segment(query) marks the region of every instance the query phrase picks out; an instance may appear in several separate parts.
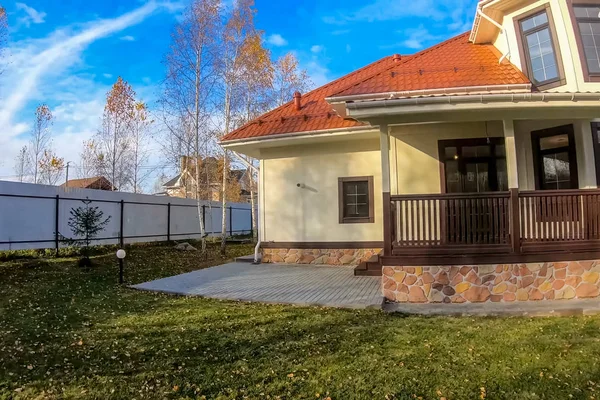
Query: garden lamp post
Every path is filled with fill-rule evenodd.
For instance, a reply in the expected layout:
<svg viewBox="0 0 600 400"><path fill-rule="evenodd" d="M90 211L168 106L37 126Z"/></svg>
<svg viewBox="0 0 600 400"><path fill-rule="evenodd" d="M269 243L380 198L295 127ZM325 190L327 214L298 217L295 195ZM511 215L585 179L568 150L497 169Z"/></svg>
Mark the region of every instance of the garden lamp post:
<svg viewBox="0 0 600 400"><path fill-rule="evenodd" d="M116 255L119 260L119 283L123 285L124 278L123 280L124 270L124 258L126 257L126 253L124 249L119 249L116 253Z"/></svg>

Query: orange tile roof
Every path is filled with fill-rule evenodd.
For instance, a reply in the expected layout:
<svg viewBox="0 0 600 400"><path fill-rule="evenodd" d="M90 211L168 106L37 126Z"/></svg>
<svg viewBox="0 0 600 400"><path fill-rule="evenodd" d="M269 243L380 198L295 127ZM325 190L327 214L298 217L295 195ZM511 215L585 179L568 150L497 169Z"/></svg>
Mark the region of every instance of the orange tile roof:
<svg viewBox="0 0 600 400"><path fill-rule="evenodd" d="M386 57L308 93L302 96L302 110L296 111L293 101L267 113L223 137L222 142L241 139L256 138L279 134L364 126L363 123L338 116L325 98L337 96L429 89L492 85L525 84L530 82L518 69L508 62L499 63L499 54L492 45L475 45L468 42L469 33L465 33L411 56L403 56L399 62L394 61L393 56Z"/></svg>
<svg viewBox="0 0 600 400"><path fill-rule="evenodd" d="M97 176L97 177L74 179L69 180L65 183L61 184L60 187L77 188L97 189L104 190L111 190L111 183L105 177L101 176Z"/></svg>

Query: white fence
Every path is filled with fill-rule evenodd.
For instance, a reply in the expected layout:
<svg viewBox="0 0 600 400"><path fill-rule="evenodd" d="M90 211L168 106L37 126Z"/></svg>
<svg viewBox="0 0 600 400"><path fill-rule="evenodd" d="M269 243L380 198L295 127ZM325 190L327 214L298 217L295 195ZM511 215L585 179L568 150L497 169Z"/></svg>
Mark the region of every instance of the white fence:
<svg viewBox="0 0 600 400"><path fill-rule="evenodd" d="M57 248L67 245L61 241L63 237L71 238L72 234L68 224L71 209L83 206L89 201L90 206L97 207L104 212L104 217L110 216L110 221L93 244L111 244L160 241L200 238L200 229L198 211L195 200L178 198L84 189L74 189L32 184L0 181L0 250L34 249L43 248ZM228 203L226 210L227 230L229 235L247 234L252 232L251 205L246 203ZM220 202L211 202L205 201L203 207L206 233L213 236L220 235L222 210Z"/></svg>

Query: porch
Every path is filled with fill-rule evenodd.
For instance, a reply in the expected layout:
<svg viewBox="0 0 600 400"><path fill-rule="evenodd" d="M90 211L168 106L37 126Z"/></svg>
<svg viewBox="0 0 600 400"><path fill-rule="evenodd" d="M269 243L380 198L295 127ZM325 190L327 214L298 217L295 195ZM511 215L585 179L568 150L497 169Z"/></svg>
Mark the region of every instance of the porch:
<svg viewBox="0 0 600 400"><path fill-rule="evenodd" d="M454 265L569 261L600 258L600 190L596 189L597 181L599 125L591 120L504 120L445 124L380 126L382 166L384 248L380 265Z"/></svg>

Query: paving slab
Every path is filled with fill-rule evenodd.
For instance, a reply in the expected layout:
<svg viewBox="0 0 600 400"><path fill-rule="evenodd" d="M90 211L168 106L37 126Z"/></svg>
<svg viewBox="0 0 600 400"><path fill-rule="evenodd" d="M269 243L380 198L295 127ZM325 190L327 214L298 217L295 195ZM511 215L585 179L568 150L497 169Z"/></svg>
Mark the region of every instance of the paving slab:
<svg viewBox="0 0 600 400"><path fill-rule="evenodd" d="M220 299L255 302L289 304L304 306L319 306L356 309L373 308L381 309L383 302L381 287L381 277L354 277L352 266L331 266L264 264L255 265L244 262L231 263L131 286L136 289L191 296L199 296Z"/></svg>

